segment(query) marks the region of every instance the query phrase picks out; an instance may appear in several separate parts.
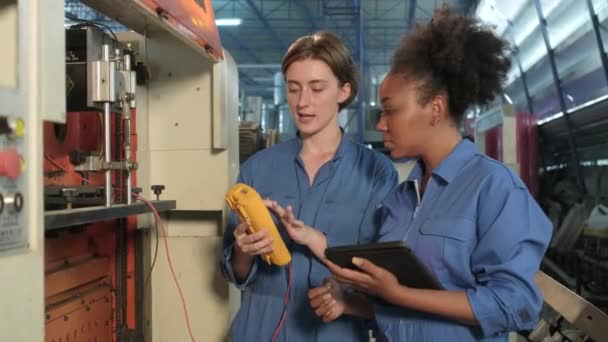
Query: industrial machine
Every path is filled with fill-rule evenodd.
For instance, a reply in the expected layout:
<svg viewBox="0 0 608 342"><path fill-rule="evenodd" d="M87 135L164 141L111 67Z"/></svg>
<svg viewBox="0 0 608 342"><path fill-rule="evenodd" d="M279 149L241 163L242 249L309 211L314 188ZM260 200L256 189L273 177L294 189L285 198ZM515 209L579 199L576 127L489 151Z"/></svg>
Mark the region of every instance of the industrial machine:
<svg viewBox="0 0 608 342"><path fill-rule="evenodd" d="M2 341L146 341L202 339L220 340L226 333L231 314L228 284L221 280L216 262L225 218L224 194L236 179L238 167L238 83L235 62L221 46L210 1L92 0L85 4L130 28L129 32L112 32L102 25L81 20L64 11L63 1L11 0L0 1L0 34L7 50L0 57L0 222L0 269L8 280L2 282ZM216 324L193 324L191 318Z"/></svg>

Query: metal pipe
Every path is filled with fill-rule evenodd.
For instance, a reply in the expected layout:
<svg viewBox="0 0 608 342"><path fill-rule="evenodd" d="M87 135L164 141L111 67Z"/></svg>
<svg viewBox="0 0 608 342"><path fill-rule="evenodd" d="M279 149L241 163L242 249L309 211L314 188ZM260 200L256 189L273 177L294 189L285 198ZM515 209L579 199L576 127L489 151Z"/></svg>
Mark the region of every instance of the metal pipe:
<svg viewBox="0 0 608 342"><path fill-rule="evenodd" d="M111 118L111 105L109 102L105 102L104 105L104 160L108 167L111 160L110 122ZM112 203L112 178L111 169L105 169L105 203L106 207L110 207Z"/></svg>
<svg viewBox="0 0 608 342"><path fill-rule="evenodd" d="M110 123L111 117L111 102L104 102L104 160L108 167L111 160L111 140L110 142L111 131L110 133L111 127ZM111 169L109 168L105 170L105 206L110 207L112 203L112 178ZM103 55L102 56L103 61L110 61L110 45L103 45L102 50Z"/></svg>
<svg viewBox="0 0 608 342"><path fill-rule="evenodd" d="M126 70L130 71L132 67L131 64L131 57L129 53L125 53L124 56L124 70Z"/></svg>
<svg viewBox="0 0 608 342"><path fill-rule="evenodd" d="M131 158L131 145L130 141L131 137L131 126L130 113L129 100L127 96L123 100L123 128L124 132L123 143L125 162L127 166L127 174L125 188L126 186L126 203L131 205L132 201L132 187L131 183L132 181Z"/></svg>
<svg viewBox="0 0 608 342"><path fill-rule="evenodd" d="M125 163L127 166L127 174L125 188L126 198L126 202L129 206L132 202L132 189L131 150L131 88L133 88L129 81L130 89L125 89L125 93L122 100L123 104L122 106L123 116L123 132L124 130L123 144ZM129 54L124 54L124 66L125 70L129 71L131 70L131 59Z"/></svg>

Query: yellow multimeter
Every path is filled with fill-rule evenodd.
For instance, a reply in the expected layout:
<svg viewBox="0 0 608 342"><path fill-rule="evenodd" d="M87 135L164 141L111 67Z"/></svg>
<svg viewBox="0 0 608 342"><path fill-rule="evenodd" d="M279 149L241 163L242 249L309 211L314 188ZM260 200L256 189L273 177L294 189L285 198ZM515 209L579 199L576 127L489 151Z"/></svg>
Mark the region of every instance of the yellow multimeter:
<svg viewBox="0 0 608 342"><path fill-rule="evenodd" d="M249 223L249 233L253 233L263 229L267 229L273 241L271 245L273 250L271 253L261 256L266 262L281 266L288 264L291 260L291 256L271 216L260 195L251 187L245 184L240 183L233 186L227 193L225 198L228 205L239 217L243 221Z"/></svg>

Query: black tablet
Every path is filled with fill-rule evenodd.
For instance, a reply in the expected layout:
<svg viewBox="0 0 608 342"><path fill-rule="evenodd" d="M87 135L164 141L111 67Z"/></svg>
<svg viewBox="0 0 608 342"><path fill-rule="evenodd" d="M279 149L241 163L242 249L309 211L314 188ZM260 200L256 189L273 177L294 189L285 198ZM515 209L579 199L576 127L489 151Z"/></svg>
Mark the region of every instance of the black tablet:
<svg viewBox="0 0 608 342"><path fill-rule="evenodd" d="M359 269L351 263L353 257L360 257L368 260L394 274L402 285L414 288L433 289L443 289L440 283L403 242L383 242L376 243L342 246L327 248L325 252L325 256L334 263L342 267L354 269Z"/></svg>

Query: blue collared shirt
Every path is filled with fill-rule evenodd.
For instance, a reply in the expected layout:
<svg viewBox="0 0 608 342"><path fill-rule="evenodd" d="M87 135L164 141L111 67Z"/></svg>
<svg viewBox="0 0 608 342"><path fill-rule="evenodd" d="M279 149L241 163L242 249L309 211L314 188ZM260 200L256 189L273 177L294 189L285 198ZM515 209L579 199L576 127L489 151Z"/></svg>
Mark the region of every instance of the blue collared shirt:
<svg viewBox="0 0 608 342"><path fill-rule="evenodd" d="M381 333L390 341L508 341L508 332L532 329L536 323L543 300L534 278L551 237L552 225L520 179L504 165L478 153L474 144L464 139L433 172L422 197L419 192L423 170L419 162L408 178L385 201L382 209L384 220L378 241L405 241L447 290L465 291L479 326L469 326L435 316L384 304L376 304L376 319Z"/></svg>
<svg viewBox="0 0 608 342"><path fill-rule="evenodd" d="M343 138L334 157L320 168L311 186L302 161L299 156L302 142L298 137L289 141L259 152L242 165L238 181L248 184L257 190L262 197L269 197L284 207L291 205L296 216L306 224L314 227L325 233L329 246L370 242L377 236L380 227L379 204L397 184L397 174L390 160L382 154ZM237 223L236 217L232 214L224 236L221 263L225 277L244 291L241 306L232 323L230 334L231 341L269 341L278 323L283 310L287 279L286 267L269 266L257 257L248 276L240 283L236 281L231 265L233 245L233 230ZM308 249L292 242L286 233L277 225L292 255L292 287L285 322L276 341L369 341L361 321L347 316L325 325L314 313L310 306L307 295L309 289L319 286L330 273L322 263L312 255Z"/></svg>

